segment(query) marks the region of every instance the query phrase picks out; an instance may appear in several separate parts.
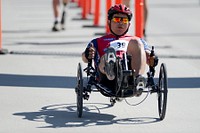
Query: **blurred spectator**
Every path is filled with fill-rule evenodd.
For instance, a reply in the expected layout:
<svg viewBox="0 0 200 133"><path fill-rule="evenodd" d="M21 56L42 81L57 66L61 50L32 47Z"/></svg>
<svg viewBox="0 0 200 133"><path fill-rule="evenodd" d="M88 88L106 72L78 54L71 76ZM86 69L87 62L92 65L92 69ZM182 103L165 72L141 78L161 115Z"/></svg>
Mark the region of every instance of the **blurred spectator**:
<svg viewBox="0 0 200 133"><path fill-rule="evenodd" d="M130 0L123 0L122 3L128 7L130 8Z"/></svg>
<svg viewBox="0 0 200 133"><path fill-rule="evenodd" d="M65 30L65 23L66 11L66 7L69 2L69 0L62 0L62 6L63 4L62 8L63 6L62 15L61 17L60 14L60 8L59 10L60 6L60 0L53 0L53 9L54 17L55 21L54 19L54 24L52 30L53 31Z"/></svg>

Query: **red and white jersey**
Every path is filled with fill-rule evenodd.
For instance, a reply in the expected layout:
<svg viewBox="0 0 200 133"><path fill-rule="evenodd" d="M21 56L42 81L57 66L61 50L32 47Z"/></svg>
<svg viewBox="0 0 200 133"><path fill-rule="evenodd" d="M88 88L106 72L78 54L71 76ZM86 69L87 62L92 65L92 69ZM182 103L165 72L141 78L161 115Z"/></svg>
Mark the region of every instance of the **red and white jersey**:
<svg viewBox="0 0 200 133"><path fill-rule="evenodd" d="M90 45L92 42L97 52L96 51L95 62L97 65L99 60L105 53L105 52L108 47L114 47L116 52L116 56L122 57L123 53L127 51L128 44L131 39L141 39L142 43L143 42L145 50L149 48L147 44L143 39L136 37L128 35L125 35L118 38L112 34L108 34L108 35L103 36L99 38L94 39L89 43L87 47L90 47Z"/></svg>

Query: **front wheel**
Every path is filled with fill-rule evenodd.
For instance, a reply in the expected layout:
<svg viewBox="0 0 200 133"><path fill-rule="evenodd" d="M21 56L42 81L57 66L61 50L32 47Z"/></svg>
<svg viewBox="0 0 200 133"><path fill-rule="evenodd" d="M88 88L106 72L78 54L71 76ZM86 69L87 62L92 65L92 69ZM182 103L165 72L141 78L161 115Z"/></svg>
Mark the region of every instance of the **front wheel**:
<svg viewBox="0 0 200 133"><path fill-rule="evenodd" d="M167 101L168 85L167 72L166 65L163 63L162 62L160 69L159 75L158 88L158 108L160 120L163 120L165 117L166 111Z"/></svg>
<svg viewBox="0 0 200 133"><path fill-rule="evenodd" d="M83 82L82 67L80 63L78 64L77 73L77 84L76 88L77 102L77 114L80 119L82 117L83 107Z"/></svg>

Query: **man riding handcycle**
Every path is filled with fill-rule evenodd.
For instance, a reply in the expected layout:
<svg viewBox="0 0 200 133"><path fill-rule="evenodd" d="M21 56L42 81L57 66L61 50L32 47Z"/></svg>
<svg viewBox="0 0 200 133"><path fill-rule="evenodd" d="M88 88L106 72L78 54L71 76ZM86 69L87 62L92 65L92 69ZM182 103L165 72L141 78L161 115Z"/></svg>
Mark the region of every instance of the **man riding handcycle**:
<svg viewBox="0 0 200 133"><path fill-rule="evenodd" d="M83 62L88 63L88 67L85 70L89 79L87 86L83 88L82 77L81 66L79 63L78 76L78 83L76 88L77 98L77 106L78 116L81 117L82 115L82 99L88 99L89 97L87 92L91 92L92 90L91 86L94 85L102 94L106 96L111 97L111 104L113 105L116 100L120 100L120 98L135 96L139 97L143 92L145 87L149 86L153 87L153 91L157 91L154 81L152 82L154 74L154 68L158 63L158 59L155 55L153 50L152 52L144 39L135 36L131 36L127 34L130 26L130 22L132 18L132 13L129 8L124 5L120 4L116 4L108 10L108 23L111 33L107 35L97 38L93 39L87 46L85 50L82 54L82 58ZM144 76L146 69L147 64L150 66L151 70L148 75L147 80ZM92 61L94 61L94 69L92 66Z"/></svg>

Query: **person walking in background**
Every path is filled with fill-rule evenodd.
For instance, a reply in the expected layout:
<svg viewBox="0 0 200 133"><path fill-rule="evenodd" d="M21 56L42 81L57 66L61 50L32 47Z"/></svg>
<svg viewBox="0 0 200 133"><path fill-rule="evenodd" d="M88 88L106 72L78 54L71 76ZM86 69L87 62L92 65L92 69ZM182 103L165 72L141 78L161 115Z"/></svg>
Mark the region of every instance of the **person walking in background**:
<svg viewBox="0 0 200 133"><path fill-rule="evenodd" d="M123 0L122 3L123 4L130 8L130 0Z"/></svg>
<svg viewBox="0 0 200 133"><path fill-rule="evenodd" d="M52 32L53 31L65 30L65 23L66 11L66 7L69 2L69 0L62 0L63 6L62 16L61 16L60 16L60 9L59 11L60 4L60 0L53 0L53 6L54 20L55 18L54 23L52 28ZM61 21L59 21L60 17L62 18L61 19Z"/></svg>
<svg viewBox="0 0 200 133"><path fill-rule="evenodd" d="M143 0L144 14L144 20L143 25L144 23L143 28L144 28L143 31L144 38L146 38L146 26L148 15L148 11L147 0ZM130 8L130 0L123 0L123 4Z"/></svg>

